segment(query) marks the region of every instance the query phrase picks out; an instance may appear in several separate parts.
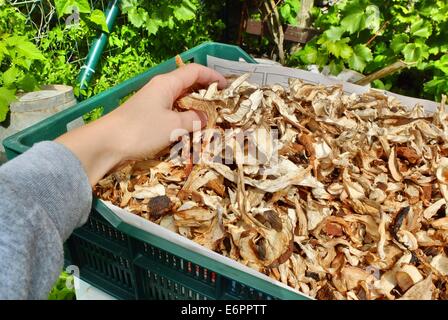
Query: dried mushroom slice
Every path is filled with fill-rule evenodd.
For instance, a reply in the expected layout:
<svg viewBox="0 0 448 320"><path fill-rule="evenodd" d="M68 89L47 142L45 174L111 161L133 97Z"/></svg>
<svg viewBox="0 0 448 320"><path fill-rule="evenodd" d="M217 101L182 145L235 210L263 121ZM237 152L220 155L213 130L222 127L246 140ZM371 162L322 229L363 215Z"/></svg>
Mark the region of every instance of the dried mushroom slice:
<svg viewBox="0 0 448 320"><path fill-rule="evenodd" d="M176 108L204 111L208 117L207 127L221 134L220 140L211 135L195 136L206 161L196 163L191 159L185 163L169 158L169 148L160 153L155 159L125 163L99 181L93 190L98 197L126 209L223 255L259 271L314 298L323 299L446 299L448 295L448 217L447 212L448 190L448 142L446 138L448 119L444 101L432 115L426 114L422 106L407 109L396 99L374 90L361 94L346 94L341 86L329 86L310 84L298 79L290 79L288 86L259 86L249 83L250 73L229 78L230 86L220 91L216 83L180 98L176 103ZM238 136L245 136L244 142L237 140Z"/></svg>

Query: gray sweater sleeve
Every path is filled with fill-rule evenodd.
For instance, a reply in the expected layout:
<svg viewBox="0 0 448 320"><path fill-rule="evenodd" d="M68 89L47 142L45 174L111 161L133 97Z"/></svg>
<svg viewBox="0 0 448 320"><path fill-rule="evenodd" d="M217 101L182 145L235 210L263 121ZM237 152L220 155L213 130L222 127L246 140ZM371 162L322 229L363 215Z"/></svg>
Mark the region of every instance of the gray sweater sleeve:
<svg viewBox="0 0 448 320"><path fill-rule="evenodd" d="M36 144L28 151L0 167L0 299L46 299L51 288L62 270L63 264L63 243L74 229L86 221L90 210L92 199L91 187L85 172L80 162L72 152L59 143L47 141Z"/></svg>

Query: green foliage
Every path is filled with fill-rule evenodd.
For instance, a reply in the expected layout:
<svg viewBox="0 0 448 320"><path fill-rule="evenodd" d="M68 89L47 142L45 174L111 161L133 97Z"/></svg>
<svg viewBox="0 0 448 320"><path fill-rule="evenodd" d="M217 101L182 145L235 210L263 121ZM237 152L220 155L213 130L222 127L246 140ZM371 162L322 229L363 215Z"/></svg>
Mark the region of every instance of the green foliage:
<svg viewBox="0 0 448 320"><path fill-rule="evenodd" d="M37 90L40 84L66 84L75 87L75 94L80 94L76 79L89 49L88 43L98 35L99 31L109 32L104 14L99 8L91 7L88 0L53 0L59 20L53 21L48 32L36 39L37 31L27 20L26 16L13 6L0 3L0 123L4 120L9 110L9 104L14 101L16 92ZM156 1L122 0L122 16L118 18L117 23L109 36L109 45L105 51L91 83L83 95L87 97L98 93L146 70L150 67L174 55L205 41L210 41L220 34L225 26L217 16L224 5L211 0L162 0ZM85 116L87 120L95 119L100 113ZM77 11L81 19L69 19ZM66 25L66 19L72 23Z"/></svg>
<svg viewBox="0 0 448 320"><path fill-rule="evenodd" d="M138 30L140 40L145 39L146 49L150 52L153 61L158 62L203 42L208 41L216 37L223 30L224 26L221 20L217 18L217 13L221 10L223 5L215 1L185 0L162 0L156 1L134 0L122 0L122 12L127 15L130 24Z"/></svg>
<svg viewBox="0 0 448 320"><path fill-rule="evenodd" d="M104 109L103 107L98 107L83 115L83 119L84 123L89 123L94 121L98 119L103 115Z"/></svg>
<svg viewBox="0 0 448 320"><path fill-rule="evenodd" d="M64 16L69 16L76 12L80 14L80 18L86 22L86 23L90 23L97 28L105 32L108 32L108 29L105 15L102 11L97 9L93 10L91 8L88 0L55 0L55 5L58 16L60 18Z"/></svg>
<svg viewBox="0 0 448 320"><path fill-rule="evenodd" d="M408 63L412 67L401 74L411 74L417 77L413 84L407 83L405 79L411 78L394 75L373 83L374 86L420 97L439 100L442 94L448 92L448 72L447 68L448 56L448 39L446 31L448 27L448 2L441 0L395 0L391 1L381 0L343 0L328 8L328 12L315 8L313 12L315 20L313 25L322 30L322 34L311 41L301 50L290 56L290 64L302 66L312 64L323 66L328 64L332 73L337 74L345 68L349 68L367 74L383 68L400 59Z"/></svg>
<svg viewBox="0 0 448 320"><path fill-rule="evenodd" d="M39 62L46 59L30 39L31 34L25 25L26 17L13 7L2 5L0 8L0 122L5 120L8 112L10 103L16 100L15 93L19 90L31 91L38 87L35 77L29 73L31 68Z"/></svg>
<svg viewBox="0 0 448 320"><path fill-rule="evenodd" d="M49 300L75 300L75 292L73 284L74 278L73 280L73 275L69 275L68 273L64 272L62 272L49 294L48 299ZM71 284L71 288L67 287L68 282L69 283Z"/></svg>
<svg viewBox="0 0 448 320"><path fill-rule="evenodd" d="M283 23L293 25L297 25L297 16L300 11L301 4L301 0L283 0L283 4L279 5L279 10L278 8Z"/></svg>

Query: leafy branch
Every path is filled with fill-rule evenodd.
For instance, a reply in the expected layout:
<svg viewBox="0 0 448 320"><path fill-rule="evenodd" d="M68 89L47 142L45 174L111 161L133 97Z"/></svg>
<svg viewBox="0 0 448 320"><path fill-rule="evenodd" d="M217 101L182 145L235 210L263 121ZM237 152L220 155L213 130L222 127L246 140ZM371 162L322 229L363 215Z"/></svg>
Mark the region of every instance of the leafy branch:
<svg viewBox="0 0 448 320"><path fill-rule="evenodd" d="M301 50L295 52L289 59L289 63L303 66L316 64L322 67L328 64L331 74L339 74L345 67L368 74L386 68L399 60L403 60L411 68L407 69L399 69L402 73L411 72L419 75L416 80L421 79L422 83L417 81L413 84L406 83L405 87L413 86L411 90L399 87L405 84L399 82L398 72L392 76L388 73L384 80L377 79L371 83L376 87L391 89L415 96L431 98L437 100L441 98L441 94L448 91L448 39L446 35L448 24L448 2L440 0L433 1L425 0L416 1L408 0L396 0L392 2L383 0L341 0L325 12L321 9L316 8L314 12L314 26L322 30L322 34L309 43Z"/></svg>

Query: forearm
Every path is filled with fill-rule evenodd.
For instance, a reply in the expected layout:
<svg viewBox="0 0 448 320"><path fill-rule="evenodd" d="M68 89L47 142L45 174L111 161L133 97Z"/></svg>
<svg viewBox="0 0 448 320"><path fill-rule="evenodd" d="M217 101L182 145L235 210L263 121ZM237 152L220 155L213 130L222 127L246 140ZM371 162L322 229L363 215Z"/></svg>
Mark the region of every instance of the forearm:
<svg viewBox="0 0 448 320"><path fill-rule="evenodd" d="M94 122L71 131L54 140L62 144L75 154L80 161L87 175L91 186L94 186L98 180L102 178L110 169L121 161L124 153L122 150L123 146L119 139L120 124L117 118L109 115Z"/></svg>
<svg viewBox="0 0 448 320"><path fill-rule="evenodd" d="M90 210L92 197L91 190L87 177L78 159L66 147L54 142L45 142L36 145L29 151L0 167L0 223L1 227L0 244L0 297L9 299L20 298L42 299L47 297L48 292L62 269L63 257L62 245L74 229L86 221Z"/></svg>

